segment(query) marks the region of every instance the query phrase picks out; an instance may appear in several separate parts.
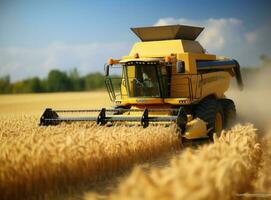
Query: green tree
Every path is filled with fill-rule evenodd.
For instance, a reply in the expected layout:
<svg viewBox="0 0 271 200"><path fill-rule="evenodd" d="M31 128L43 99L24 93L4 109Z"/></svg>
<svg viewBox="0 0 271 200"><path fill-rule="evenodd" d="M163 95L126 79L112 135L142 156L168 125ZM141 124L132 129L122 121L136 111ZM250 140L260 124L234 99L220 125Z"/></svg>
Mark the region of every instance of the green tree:
<svg viewBox="0 0 271 200"><path fill-rule="evenodd" d="M65 72L64 72L57 70L51 70L48 75L47 82L47 89L49 92L66 91L71 91L72 89L71 85L71 81Z"/></svg>
<svg viewBox="0 0 271 200"><path fill-rule="evenodd" d="M81 91L85 89L85 82L83 77L80 77L78 70L76 68L72 69L69 73L69 78L71 82L73 92L74 91Z"/></svg>
<svg viewBox="0 0 271 200"><path fill-rule="evenodd" d="M86 90L91 90L95 89L104 88L105 86L104 77L101 73L97 72L98 73L88 74L85 78L85 86Z"/></svg>
<svg viewBox="0 0 271 200"><path fill-rule="evenodd" d="M44 92L44 88L43 90L40 79L38 77L34 77L32 78L26 79L22 81L18 81L12 84L12 92L15 93L33 93Z"/></svg>
<svg viewBox="0 0 271 200"><path fill-rule="evenodd" d="M33 77L35 78L31 78L25 81L24 80L24 84L25 84L28 91L26 92L33 92L35 93L42 92L44 91L42 87L40 79L37 77Z"/></svg>
<svg viewBox="0 0 271 200"><path fill-rule="evenodd" d="M12 84L12 93L24 93L24 86L22 81L18 81Z"/></svg>
<svg viewBox="0 0 271 200"><path fill-rule="evenodd" d="M9 93L11 92L10 77L9 75L1 77L0 78L0 93Z"/></svg>

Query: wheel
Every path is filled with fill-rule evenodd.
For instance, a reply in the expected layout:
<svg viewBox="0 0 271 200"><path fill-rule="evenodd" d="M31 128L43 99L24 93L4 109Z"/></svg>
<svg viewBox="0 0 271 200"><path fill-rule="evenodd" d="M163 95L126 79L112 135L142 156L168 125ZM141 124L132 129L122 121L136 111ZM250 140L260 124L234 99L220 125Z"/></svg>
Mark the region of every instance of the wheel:
<svg viewBox="0 0 271 200"><path fill-rule="evenodd" d="M211 141L212 139L213 141L213 134L215 133L219 136L224 126L224 115L222 106L218 100L214 99L206 99L199 103L195 111L195 117L197 117L201 119L207 123L207 129L209 130L208 135Z"/></svg>
<svg viewBox="0 0 271 200"><path fill-rule="evenodd" d="M230 99L221 99L220 102L223 108L224 116L224 127L222 128L227 128L231 127L234 123L236 119L236 108L234 102Z"/></svg>

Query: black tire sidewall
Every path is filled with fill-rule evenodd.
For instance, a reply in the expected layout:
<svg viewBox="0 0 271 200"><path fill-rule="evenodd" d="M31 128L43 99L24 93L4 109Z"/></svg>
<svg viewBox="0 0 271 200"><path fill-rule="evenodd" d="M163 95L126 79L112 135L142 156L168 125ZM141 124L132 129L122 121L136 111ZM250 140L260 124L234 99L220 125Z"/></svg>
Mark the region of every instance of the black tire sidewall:
<svg viewBox="0 0 271 200"><path fill-rule="evenodd" d="M210 130L208 134L208 135L212 141L213 137L213 135L215 131L215 124L216 114L219 113L221 114L222 120L222 129L224 126L224 121L225 123L223 108L219 101L215 99L207 99L200 102L195 111L195 117L201 119L207 123L207 130ZM220 135L220 133L215 133L218 135Z"/></svg>
<svg viewBox="0 0 271 200"><path fill-rule="evenodd" d="M236 114L236 108L234 102L230 99L221 99L220 102L223 108L224 116L224 124L223 128L228 128L233 125L237 115Z"/></svg>

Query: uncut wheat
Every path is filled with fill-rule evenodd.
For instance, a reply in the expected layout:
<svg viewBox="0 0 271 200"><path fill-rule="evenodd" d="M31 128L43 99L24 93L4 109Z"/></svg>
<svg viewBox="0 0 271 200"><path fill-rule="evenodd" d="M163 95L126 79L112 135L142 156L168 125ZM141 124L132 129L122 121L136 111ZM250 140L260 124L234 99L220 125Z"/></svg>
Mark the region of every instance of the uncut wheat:
<svg viewBox="0 0 271 200"><path fill-rule="evenodd" d="M267 194L270 199L271 197L271 178L270 174L271 168L271 131L269 131L262 139L263 153L261 163L262 168L261 169L258 175L258 179L255 182L255 192L263 194Z"/></svg>
<svg viewBox="0 0 271 200"><path fill-rule="evenodd" d="M225 134L225 131L220 138L215 138L214 144L207 145L195 150L187 149L178 157L173 159L169 167L161 169L152 169L150 173L146 173L139 168L136 168L127 180L119 186L116 192L108 196L109 199L151 199L149 200L168 199L233 199L239 194L253 191L253 183L257 177L262 150L257 138L255 131L252 125L242 126L238 125ZM97 194L88 193L84 199L95 199L99 197Z"/></svg>
<svg viewBox="0 0 271 200"><path fill-rule="evenodd" d="M0 189L1 199L19 199L26 197L38 195L71 185L78 183L90 182L102 179L113 174L120 169L131 167L134 163L156 157L162 153L167 152L175 148L179 148L179 142L173 127L152 126L147 129L139 127L130 127L118 126L109 128L87 123L64 124L54 127L39 127L37 124L37 118L29 116L20 117L16 116L9 116L0 118Z"/></svg>

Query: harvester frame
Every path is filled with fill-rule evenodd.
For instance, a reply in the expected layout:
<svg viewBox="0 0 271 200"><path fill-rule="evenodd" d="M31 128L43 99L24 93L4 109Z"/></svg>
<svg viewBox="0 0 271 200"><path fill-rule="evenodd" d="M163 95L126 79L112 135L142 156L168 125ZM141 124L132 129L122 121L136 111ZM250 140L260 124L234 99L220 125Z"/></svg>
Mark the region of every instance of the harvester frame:
<svg viewBox="0 0 271 200"><path fill-rule="evenodd" d="M243 85L239 63L235 60L206 53L205 49L195 40L202 31L203 27L196 27L180 25L173 25L169 26L147 27L132 28L132 31L143 41L135 43L129 54L119 59L109 59L108 64L105 65L105 83L110 98L116 105L114 109L82 110L58 110L46 109L40 120L40 125L56 125L63 121L95 121L99 124L104 125L108 123L121 122L139 122L144 128L148 126L150 122L159 122L163 123L170 122L175 122L179 131L184 138L191 139L204 138L208 137L212 138L214 132L218 133L229 124L231 120L234 120L236 113L234 102L226 98L224 93L229 89L231 77L236 77L237 83L240 89L243 89ZM122 73L117 84L119 91L119 95L116 94L116 90L113 79L117 79L115 75L111 76L110 69L115 66L121 66ZM59 113L83 113L81 112L92 113L96 112L97 116L75 117L67 117L59 116Z"/></svg>

